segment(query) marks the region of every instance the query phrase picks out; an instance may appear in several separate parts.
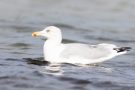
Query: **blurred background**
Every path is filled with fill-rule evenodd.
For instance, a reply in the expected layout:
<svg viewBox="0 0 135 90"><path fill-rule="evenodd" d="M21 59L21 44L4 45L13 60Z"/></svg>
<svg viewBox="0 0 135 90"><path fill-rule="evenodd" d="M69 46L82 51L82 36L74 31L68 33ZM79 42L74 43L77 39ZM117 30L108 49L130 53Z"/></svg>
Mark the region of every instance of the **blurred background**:
<svg viewBox="0 0 135 90"><path fill-rule="evenodd" d="M46 90L50 89L63 90L69 89L68 90L104 90L135 90L135 60L134 62L135 54L134 48L135 40L135 14L134 10L135 6L135 0L0 0L0 54L0 89L3 90ZM111 43L115 44L119 46L129 46L133 48L133 50L127 54L120 57L115 58L109 61L102 63L101 66L95 67L88 67L90 68L72 66L65 64L61 67L62 69L58 72L52 72L49 74L45 74L49 71L45 69L45 67L32 64L28 64L28 60L22 58L36 58L43 57L42 51L42 47L44 43L43 38L35 38L31 37L31 32L41 30L50 25L56 26L62 29L63 37L63 42L67 43L70 42L79 42L91 44L107 43ZM61 70L63 70L61 76L51 75L57 73L61 73Z"/></svg>

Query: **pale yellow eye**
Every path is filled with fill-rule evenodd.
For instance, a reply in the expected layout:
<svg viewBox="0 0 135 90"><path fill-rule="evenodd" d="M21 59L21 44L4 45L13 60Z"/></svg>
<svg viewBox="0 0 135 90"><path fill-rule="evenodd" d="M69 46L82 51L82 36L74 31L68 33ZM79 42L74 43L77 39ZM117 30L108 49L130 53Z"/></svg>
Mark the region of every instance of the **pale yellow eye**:
<svg viewBox="0 0 135 90"><path fill-rule="evenodd" d="M50 30L46 30L47 33L51 31Z"/></svg>

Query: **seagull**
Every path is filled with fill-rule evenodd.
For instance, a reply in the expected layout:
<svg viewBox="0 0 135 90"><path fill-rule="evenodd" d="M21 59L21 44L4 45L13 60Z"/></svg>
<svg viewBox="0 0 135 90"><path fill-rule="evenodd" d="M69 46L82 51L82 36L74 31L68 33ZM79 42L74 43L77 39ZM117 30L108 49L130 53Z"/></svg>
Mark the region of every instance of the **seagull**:
<svg viewBox="0 0 135 90"><path fill-rule="evenodd" d="M62 43L62 34L61 29L55 26L49 26L44 29L45 30L34 32L33 31L32 36L37 37L37 36L41 36L46 37L46 42L45 40L43 51L44 55L44 59L52 63L62 63L79 64L90 64L99 63L110 59L116 56L118 56L126 53L132 48L130 47L117 47L117 46L113 44L103 43L95 45L92 45L80 43L70 43L66 44Z"/></svg>

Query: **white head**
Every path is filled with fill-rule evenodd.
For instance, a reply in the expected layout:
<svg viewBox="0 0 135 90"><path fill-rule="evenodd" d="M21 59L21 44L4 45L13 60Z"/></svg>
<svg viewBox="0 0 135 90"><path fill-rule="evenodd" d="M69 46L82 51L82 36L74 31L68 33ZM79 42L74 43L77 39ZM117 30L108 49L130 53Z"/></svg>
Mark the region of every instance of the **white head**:
<svg viewBox="0 0 135 90"><path fill-rule="evenodd" d="M54 40L58 39L62 39L62 37L61 30L57 27L53 26L49 26L44 29L44 30L31 33L33 34L31 35L35 37L38 36L43 36L47 38L48 39L54 39Z"/></svg>

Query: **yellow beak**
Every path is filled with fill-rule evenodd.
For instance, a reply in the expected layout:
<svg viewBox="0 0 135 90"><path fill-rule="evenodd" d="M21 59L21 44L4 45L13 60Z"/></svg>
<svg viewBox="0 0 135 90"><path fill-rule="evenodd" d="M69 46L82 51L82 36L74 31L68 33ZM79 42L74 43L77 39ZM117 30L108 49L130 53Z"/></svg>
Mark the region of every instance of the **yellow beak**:
<svg viewBox="0 0 135 90"><path fill-rule="evenodd" d="M33 32L32 35L33 37L40 36L40 32Z"/></svg>

